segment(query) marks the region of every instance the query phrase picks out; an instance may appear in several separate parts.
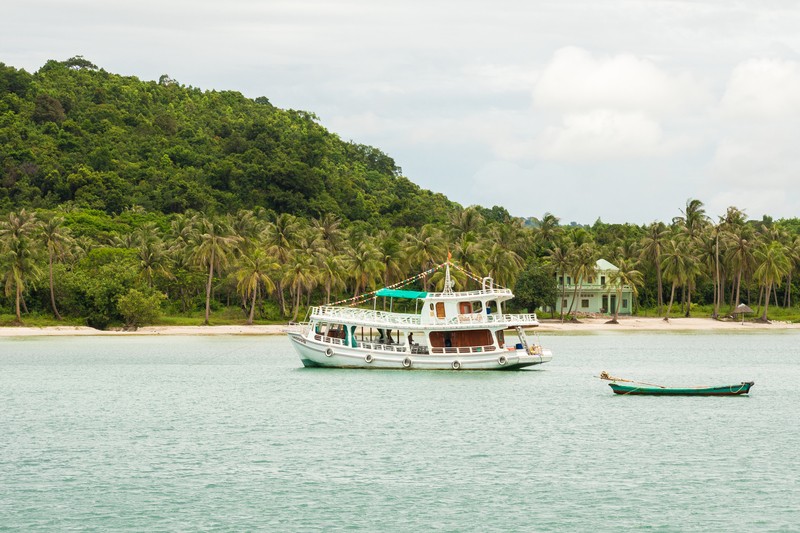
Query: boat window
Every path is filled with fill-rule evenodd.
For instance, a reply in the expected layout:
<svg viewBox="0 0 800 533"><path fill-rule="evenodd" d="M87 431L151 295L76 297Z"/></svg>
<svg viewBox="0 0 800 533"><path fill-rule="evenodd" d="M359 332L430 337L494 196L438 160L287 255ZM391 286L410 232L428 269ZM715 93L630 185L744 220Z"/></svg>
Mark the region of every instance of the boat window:
<svg viewBox="0 0 800 533"><path fill-rule="evenodd" d="M499 348L504 348L505 343L504 338L504 330L500 330L496 332L496 336Z"/></svg>
<svg viewBox="0 0 800 533"><path fill-rule="evenodd" d="M472 313L472 305L468 302L459 302L459 314L468 314Z"/></svg>
<svg viewBox="0 0 800 533"><path fill-rule="evenodd" d="M445 318L446 316L444 302L437 302L436 305L436 317L439 318Z"/></svg>
<svg viewBox="0 0 800 533"><path fill-rule="evenodd" d="M488 346L493 345L493 338L490 330L486 329L480 330L470 330L446 332L431 332L429 336L432 347L465 347Z"/></svg>
<svg viewBox="0 0 800 533"><path fill-rule="evenodd" d="M481 301L475 301L473 302L472 303L472 312L474 313L478 313L482 312L483 306Z"/></svg>

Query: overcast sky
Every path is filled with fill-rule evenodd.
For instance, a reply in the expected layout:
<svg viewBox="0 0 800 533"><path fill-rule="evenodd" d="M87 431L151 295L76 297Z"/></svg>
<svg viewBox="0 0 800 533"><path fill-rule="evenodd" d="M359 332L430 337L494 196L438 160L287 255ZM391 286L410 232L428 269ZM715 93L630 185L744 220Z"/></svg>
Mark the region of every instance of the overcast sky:
<svg viewBox="0 0 800 533"><path fill-rule="evenodd" d="M81 55L110 72L156 81L164 73L181 83L204 89L237 90L249 97L267 96L275 106L315 112L324 126L346 140L374 146L392 156L409 179L465 205L500 205L516 216L556 215L565 223L670 221L690 197L702 200L715 220L730 204L745 210L750 219L800 217L800 14L798 2L771 0L640 1L636 0L399 0L167 0L27 0L6 3L1 12L0 62L34 72L47 61Z"/></svg>

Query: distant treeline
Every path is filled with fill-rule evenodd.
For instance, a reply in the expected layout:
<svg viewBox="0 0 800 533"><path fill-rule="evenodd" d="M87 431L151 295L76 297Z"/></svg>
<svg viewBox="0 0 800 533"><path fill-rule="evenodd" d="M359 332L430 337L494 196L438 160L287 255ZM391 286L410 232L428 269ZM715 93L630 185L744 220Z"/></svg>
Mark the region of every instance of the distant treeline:
<svg viewBox="0 0 800 533"><path fill-rule="evenodd" d="M394 161L377 149L343 141L320 126L311 113L277 110L265 97L250 100L235 92L210 92L182 86L164 75L157 83L107 73L79 56L63 62L50 61L34 75L0 64L0 271L4 289L0 296L0 316L10 317L3 323L21 323L28 317L69 318L102 328L117 324L133 326L156 320L159 313L211 317L226 309L243 321L300 319L309 305L351 297L395 283L445 261L449 253L458 265L516 290L518 308L552 307L560 296L555 279L562 273L578 283L592 276L596 260L603 257L621 269L611 282L633 286L637 306L663 313L691 313L693 303L711 306L713 315L728 314L739 301L761 308L764 319L770 306L792 307L797 293L796 271L800 262L800 220L751 220L736 206L710 217L699 200L690 199L673 220L642 226L627 224L562 225L554 214L522 221L498 206L464 208L442 196L421 189L402 176ZM418 289L441 288L441 271L415 282ZM456 285L467 288L469 280L456 270Z"/></svg>

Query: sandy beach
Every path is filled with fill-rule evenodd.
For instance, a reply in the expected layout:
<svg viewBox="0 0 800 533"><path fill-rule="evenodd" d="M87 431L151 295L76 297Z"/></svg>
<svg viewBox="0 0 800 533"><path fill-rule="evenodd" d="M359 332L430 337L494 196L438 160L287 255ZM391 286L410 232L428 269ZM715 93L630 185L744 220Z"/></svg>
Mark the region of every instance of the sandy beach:
<svg viewBox="0 0 800 533"><path fill-rule="evenodd" d="M707 318L673 318L666 322L662 318L648 317L619 317L619 324L607 324L607 318L583 318L578 322L561 322L557 319L540 319L541 325L537 331L546 332L581 333L627 331L767 331L800 329L800 325L782 322L774 322L767 324L758 322L720 321ZM286 325L262 325L190 326L154 326L142 327L135 331L108 330L106 331L80 326L26 327L0 327L0 337L47 336L125 336L158 335L281 335L290 326Z"/></svg>

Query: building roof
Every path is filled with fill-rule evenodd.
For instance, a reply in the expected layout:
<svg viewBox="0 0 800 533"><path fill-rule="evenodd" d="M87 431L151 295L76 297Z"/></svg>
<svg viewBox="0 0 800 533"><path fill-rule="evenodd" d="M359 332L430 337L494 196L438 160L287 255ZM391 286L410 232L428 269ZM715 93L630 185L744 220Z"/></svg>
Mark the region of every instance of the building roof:
<svg viewBox="0 0 800 533"><path fill-rule="evenodd" d="M616 266L604 259L598 259L596 263L596 269L599 271L620 270Z"/></svg>

